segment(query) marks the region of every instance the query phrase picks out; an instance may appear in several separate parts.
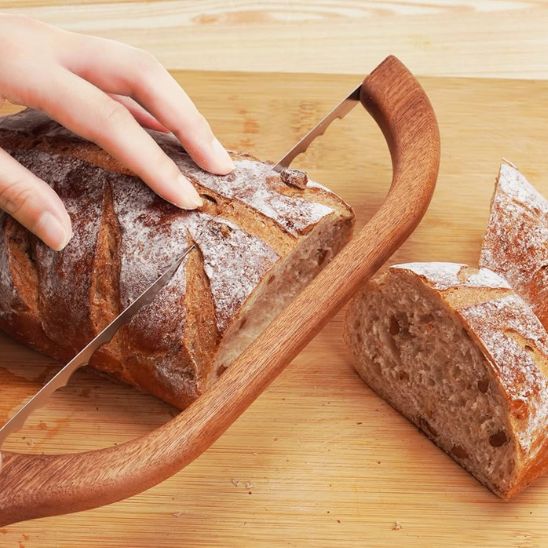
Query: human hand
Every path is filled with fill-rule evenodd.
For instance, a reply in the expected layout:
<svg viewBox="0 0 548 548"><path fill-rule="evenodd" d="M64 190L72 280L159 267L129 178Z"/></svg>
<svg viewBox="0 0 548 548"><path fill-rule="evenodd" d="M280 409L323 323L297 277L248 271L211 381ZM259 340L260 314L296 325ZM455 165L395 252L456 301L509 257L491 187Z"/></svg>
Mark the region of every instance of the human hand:
<svg viewBox="0 0 548 548"><path fill-rule="evenodd" d="M124 44L109 40L68 32L25 17L0 14L0 104L2 99L41 110L68 129L97 144L131 170L164 199L184 209L193 209L201 205L202 200L191 183L141 126L174 134L197 164L205 170L221 175L229 173L234 167L229 155L213 134L207 122L177 83L152 55ZM62 250L71 238L71 221L61 200L52 189L0 148L0 208L6 211L55 250Z"/></svg>

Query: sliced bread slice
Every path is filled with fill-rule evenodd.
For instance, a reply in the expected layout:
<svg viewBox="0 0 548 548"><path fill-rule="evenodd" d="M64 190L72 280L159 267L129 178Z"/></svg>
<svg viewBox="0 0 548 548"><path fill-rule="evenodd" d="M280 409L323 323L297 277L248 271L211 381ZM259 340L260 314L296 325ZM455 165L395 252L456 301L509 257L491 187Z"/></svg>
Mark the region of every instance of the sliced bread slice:
<svg viewBox="0 0 548 548"><path fill-rule="evenodd" d="M492 201L490 217L483 243L480 262L480 266L491 269L506 278L510 284L532 307L544 326L548 330L548 202L512 164L504 162L501 165Z"/></svg>
<svg viewBox="0 0 548 548"><path fill-rule="evenodd" d="M356 370L370 387L417 426L434 442L496 494L503 498L510 498L548 469L548 337L546 331L528 306L500 276L486 269L479 270L453 263L413 263L393 267L384 275L368 284L351 302L346 318L345 338L354 356Z"/></svg>

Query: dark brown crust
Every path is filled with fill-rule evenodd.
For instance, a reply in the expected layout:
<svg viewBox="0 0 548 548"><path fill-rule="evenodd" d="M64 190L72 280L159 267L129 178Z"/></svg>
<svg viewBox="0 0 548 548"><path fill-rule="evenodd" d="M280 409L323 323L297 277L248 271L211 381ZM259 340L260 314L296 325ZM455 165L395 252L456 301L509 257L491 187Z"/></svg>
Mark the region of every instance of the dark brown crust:
<svg viewBox="0 0 548 548"><path fill-rule="evenodd" d="M120 232L113 206L112 188L110 184L105 187L102 216L93 264L93 272L90 290L90 317L93 334L96 335L121 312L119 286L120 257L119 253L120 243ZM98 350L92 358L90 364L108 374L121 380L125 379L121 348L122 338L117 335L109 345Z"/></svg>
<svg viewBox="0 0 548 548"><path fill-rule="evenodd" d="M505 162L501 166L492 200L490 218L483 242L480 265L495 271L505 277L516 291L531 305L546 329L548 329L548 201L542 197L514 166Z"/></svg>
<svg viewBox="0 0 548 548"><path fill-rule="evenodd" d="M0 266L5 274L9 272L8 284L4 283L0 284L0 329L10 333L12 337L36 349L59 359L63 359L68 355L50 340L43 331L39 316L38 303L38 276L34 254L34 240L28 232L9 216L0 212Z"/></svg>
<svg viewBox="0 0 548 548"><path fill-rule="evenodd" d="M241 311L247 299L277 262L284 259L296 246L301 238L324 218L351 225L354 218L348 205L327 190L309 187L304 191L284 185L284 192L265 183L270 167L245 155L234 155L239 170L224 178L200 172L172 137L151 133L207 200L202 211L184 212L158 198L136 178L97 147L74 136L40 113L28 111L0 120L0 146L51 185L62 198L73 221L74 238L62 253L53 253L8 216L0 215L0 328L25 343L62 361L67 361L170 265L194 240L197 248L188 255L173 279L152 304L136 316L130 325L120 331L109 345L96 353L90 364L105 373L155 395L181 408L197 397L214 380L213 361L222 337L234 322L241 321Z"/></svg>
<svg viewBox="0 0 548 548"><path fill-rule="evenodd" d="M194 363L202 364L201 370L206 386L213 375L213 364L216 350L220 341L220 334L216 324L215 306L211 292L210 283L204 269L204 258L200 250L196 249L190 255L186 271L187 282L185 305L185 313L189 324L197 326L195 330L188 331L183 341L190 358Z"/></svg>
<svg viewBox="0 0 548 548"><path fill-rule="evenodd" d="M509 491L500 494L501 498L508 500L512 498L521 492L534 482L535 480L544 476L548 471L548 436L545 436L543 440L541 440L542 445L538 452L538 459L530 460L522 472L520 479Z"/></svg>

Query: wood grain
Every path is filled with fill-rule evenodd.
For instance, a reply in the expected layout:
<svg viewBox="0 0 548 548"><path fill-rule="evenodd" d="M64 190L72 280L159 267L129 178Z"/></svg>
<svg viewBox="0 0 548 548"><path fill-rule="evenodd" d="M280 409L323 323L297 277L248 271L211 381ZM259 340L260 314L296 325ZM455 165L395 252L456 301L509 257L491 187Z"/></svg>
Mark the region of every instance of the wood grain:
<svg viewBox="0 0 548 548"><path fill-rule="evenodd" d="M498 501L363 386L352 370L340 339L340 320L335 320L209 452L180 474L145 494L110 507L81 514L17 525L0 532L0 545L51 546L97 545L156 546L316 544L321 545L391 545L395 544L501 546L541 546L548 536L548 504L545 479L508 505ZM476 261L493 183L501 155L518 164L542 192L548 193L545 127L548 117L545 100L548 84L519 82L423 79L438 115L444 148L440 181L432 206L422 225L394 259ZM179 76L229 146L275 159L357 81L354 77L214 74L183 73ZM103 447L143 434L169 417L169 407L85 372L66 390L10 445L14 449L53 452ZM356 206L361 221L369 217L383 199L390 173L389 159L379 130L357 110L343 121L336 123L299 163L320 180L334 187ZM49 362L3 339L0 354L0 382L11 389L0 401L1 418L38 387L37 378L47 376Z"/></svg>
<svg viewBox="0 0 548 548"><path fill-rule="evenodd" d="M178 0L132 1L76 0L0 0L0 11L26 14L69 29L125 41L154 52L169 69L181 69L277 72L360 73L391 53L400 57L415 74L438 76L471 76L548 79L548 4L540 0L388 0L298 0L289 2L234 0L200 0L191 2Z"/></svg>
<svg viewBox="0 0 548 548"><path fill-rule="evenodd" d="M431 200L438 174L440 151L438 126L429 100L416 80L396 57L388 57L361 83L359 100L378 124L387 139L393 166L393 175L388 195L374 215L340 252L284 309L235 361L217 382L178 416L148 435L113 448L76 455L72 454L41 456L18 453L1 452L2 468L0 472L0 525L8 525L25 520L90 509L112 503L137 494L172 476L207 450L292 361L355 293L362 283L366 283L403 243L420 222Z"/></svg>

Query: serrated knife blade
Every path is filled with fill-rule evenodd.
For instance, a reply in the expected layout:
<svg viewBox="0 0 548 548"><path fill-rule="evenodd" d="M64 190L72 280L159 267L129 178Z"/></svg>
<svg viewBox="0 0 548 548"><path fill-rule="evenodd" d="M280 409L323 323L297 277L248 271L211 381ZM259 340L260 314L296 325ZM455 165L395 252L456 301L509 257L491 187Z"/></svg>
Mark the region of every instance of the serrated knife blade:
<svg viewBox="0 0 548 548"><path fill-rule="evenodd" d="M147 288L104 329L68 363L46 384L12 417L0 428L0 449L8 436L22 428L30 415L39 408L45 405L54 392L66 385L76 370L88 364L94 353L102 346L110 341L122 326L130 322L137 312L152 302L161 289L167 285L187 255L195 248L194 243L156 280Z"/></svg>
<svg viewBox="0 0 548 548"><path fill-rule="evenodd" d="M361 83L334 108L314 127L298 142L293 146L273 168L274 171L280 172L288 168L296 156L305 152L313 141L318 137L322 135L335 119L340 118L344 118L356 105L360 101Z"/></svg>

